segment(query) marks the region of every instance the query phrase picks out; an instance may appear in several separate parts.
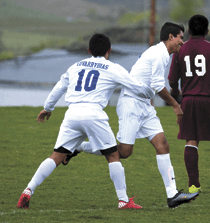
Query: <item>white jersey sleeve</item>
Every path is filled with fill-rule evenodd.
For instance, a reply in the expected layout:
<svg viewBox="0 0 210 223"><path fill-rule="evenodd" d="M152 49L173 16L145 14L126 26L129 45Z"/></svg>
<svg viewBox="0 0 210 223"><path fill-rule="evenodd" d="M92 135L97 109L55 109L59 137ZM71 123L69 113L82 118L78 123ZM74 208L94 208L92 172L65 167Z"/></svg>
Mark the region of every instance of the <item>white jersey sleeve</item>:
<svg viewBox="0 0 210 223"><path fill-rule="evenodd" d="M66 73L62 75L60 81L58 81L56 85L55 85L53 89L48 96L44 104L44 110L49 112L53 111L57 102L62 96L66 91L68 86L69 80L67 73Z"/></svg>
<svg viewBox="0 0 210 223"><path fill-rule="evenodd" d="M156 45L151 47L142 54L137 61L133 66L130 73L134 78L136 78L139 83L141 83L145 84L150 91L155 95L155 92L158 92L162 90L165 86L165 72L169 63L170 57L168 53L167 49L164 43L160 41L160 43ZM122 91L121 96L125 94L133 97L137 99L142 100L146 102L148 100L141 97L137 97L128 89L123 87Z"/></svg>
<svg viewBox="0 0 210 223"><path fill-rule="evenodd" d="M117 74L119 74L115 77L116 79L114 80L118 82L122 85L128 89L133 92L133 94L137 95L139 97L150 99L154 97L154 94L152 90L148 88L145 84L139 81L137 81L137 79L129 74L129 72L119 65L117 64L115 64L115 69L114 73Z"/></svg>
<svg viewBox="0 0 210 223"><path fill-rule="evenodd" d="M165 72L169 63L170 59L170 57L164 43L162 42L157 45L157 49L154 50L152 62L152 70L150 79L151 81L151 88L153 88L156 92L160 92L165 86Z"/></svg>

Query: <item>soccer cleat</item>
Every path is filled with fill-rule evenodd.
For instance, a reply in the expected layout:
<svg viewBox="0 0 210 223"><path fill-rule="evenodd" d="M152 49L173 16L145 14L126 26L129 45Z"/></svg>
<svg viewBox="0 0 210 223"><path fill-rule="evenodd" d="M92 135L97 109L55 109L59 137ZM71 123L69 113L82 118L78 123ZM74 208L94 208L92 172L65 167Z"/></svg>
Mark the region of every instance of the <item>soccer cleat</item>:
<svg viewBox="0 0 210 223"><path fill-rule="evenodd" d="M63 165L67 165L72 157L74 157L78 155L78 153L81 153L78 151L76 149L73 153L67 154L63 161L62 162Z"/></svg>
<svg viewBox="0 0 210 223"><path fill-rule="evenodd" d="M181 191L177 191L179 192L172 198L167 198L167 203L169 208L175 208L184 203L189 203L193 200L195 200L198 195L199 197L199 193L182 193Z"/></svg>
<svg viewBox="0 0 210 223"><path fill-rule="evenodd" d="M28 188L26 188L21 195L17 205L17 208L21 208L28 209L29 207L29 201L31 197L32 193L30 189Z"/></svg>
<svg viewBox="0 0 210 223"><path fill-rule="evenodd" d="M196 187L195 185L191 185L193 186L189 187L189 193L197 193L195 192L201 193L202 191L201 187Z"/></svg>
<svg viewBox="0 0 210 223"><path fill-rule="evenodd" d="M142 209L143 207L137 204L135 204L133 200L136 196L132 198L129 198L129 202L121 201L119 201L118 208L119 209Z"/></svg>

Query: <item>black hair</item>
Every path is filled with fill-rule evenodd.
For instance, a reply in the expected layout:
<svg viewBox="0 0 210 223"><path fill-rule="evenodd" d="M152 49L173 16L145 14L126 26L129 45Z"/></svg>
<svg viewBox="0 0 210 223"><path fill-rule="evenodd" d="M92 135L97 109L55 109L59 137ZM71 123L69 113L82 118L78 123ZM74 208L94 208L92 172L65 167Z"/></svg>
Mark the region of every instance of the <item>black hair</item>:
<svg viewBox="0 0 210 223"><path fill-rule="evenodd" d="M193 36L197 35L204 36L207 34L209 22L207 18L205 16L197 14L197 15L192 16L189 21L188 23L189 29L189 34Z"/></svg>
<svg viewBox="0 0 210 223"><path fill-rule="evenodd" d="M160 41L165 41L169 39L169 34L172 34L175 38L180 32L181 31L185 32L183 31L185 30L183 25L179 25L174 23L168 22L166 22L162 27L160 33Z"/></svg>
<svg viewBox="0 0 210 223"><path fill-rule="evenodd" d="M95 57L100 56L104 56L106 53L111 47L111 43L108 37L103 34L94 34L90 40L89 43L89 50L90 50L92 55Z"/></svg>

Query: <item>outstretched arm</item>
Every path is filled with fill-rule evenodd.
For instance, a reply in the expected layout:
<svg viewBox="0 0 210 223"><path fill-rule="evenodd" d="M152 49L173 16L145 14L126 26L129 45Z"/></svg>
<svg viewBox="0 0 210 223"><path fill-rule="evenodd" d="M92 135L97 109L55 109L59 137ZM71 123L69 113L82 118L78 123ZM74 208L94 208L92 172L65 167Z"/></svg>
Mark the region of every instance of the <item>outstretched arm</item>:
<svg viewBox="0 0 210 223"><path fill-rule="evenodd" d="M177 117L177 122L176 122L178 125L183 115L183 112L181 108L175 99L169 94L168 90L164 87L159 93L158 91L158 95L165 101L170 105L172 106L175 113Z"/></svg>
<svg viewBox="0 0 210 223"><path fill-rule="evenodd" d="M37 118L38 123L40 124L40 122L44 123L45 121L45 116L47 121L50 117L51 115L51 112L48 112L44 110L42 110L39 114Z"/></svg>

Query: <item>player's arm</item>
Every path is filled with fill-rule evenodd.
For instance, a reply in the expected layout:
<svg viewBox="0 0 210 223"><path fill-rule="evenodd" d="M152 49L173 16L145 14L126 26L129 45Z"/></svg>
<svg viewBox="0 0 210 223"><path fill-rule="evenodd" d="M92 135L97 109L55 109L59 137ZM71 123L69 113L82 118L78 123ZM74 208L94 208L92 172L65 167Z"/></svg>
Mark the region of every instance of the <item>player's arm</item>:
<svg viewBox="0 0 210 223"><path fill-rule="evenodd" d="M167 103L172 106L175 113L177 117L177 123L178 125L183 115L183 112L181 108L177 102L170 94L166 88L164 87L160 92L159 90L158 95Z"/></svg>
<svg viewBox="0 0 210 223"><path fill-rule="evenodd" d="M44 110L42 110L39 114L37 118L38 123L42 122L43 124L45 121L45 117L47 121L50 118L51 114L51 113L54 109L57 102L66 91L68 86L68 76L69 75L65 74L63 76L62 74L60 81L57 82L57 83L52 90L48 96L44 104Z"/></svg>
<svg viewBox="0 0 210 223"><path fill-rule="evenodd" d="M152 90L146 85L138 81L134 77L130 75L128 71L119 65L117 66L116 64L115 73L117 75L113 76L115 77L114 81L123 86L124 86L130 90L137 95L143 98L147 98L150 99L154 97L154 91Z"/></svg>
<svg viewBox="0 0 210 223"><path fill-rule="evenodd" d="M182 98L182 94L180 90L179 89L179 84L177 80L176 82L174 81L169 80L169 84L171 88L170 91L171 96L179 103L177 104L181 104Z"/></svg>
<svg viewBox="0 0 210 223"><path fill-rule="evenodd" d="M178 80L177 82L169 80L169 84L171 88L171 90L170 90L172 95L178 96L180 93L180 91L178 85Z"/></svg>
<svg viewBox="0 0 210 223"><path fill-rule="evenodd" d="M178 53L174 53L176 54L173 54L172 63L171 61L170 71L168 77L170 88L171 86L170 92L171 96L180 104L182 100L182 95L180 90L179 89L179 84L178 80L180 79L180 73L178 61Z"/></svg>

